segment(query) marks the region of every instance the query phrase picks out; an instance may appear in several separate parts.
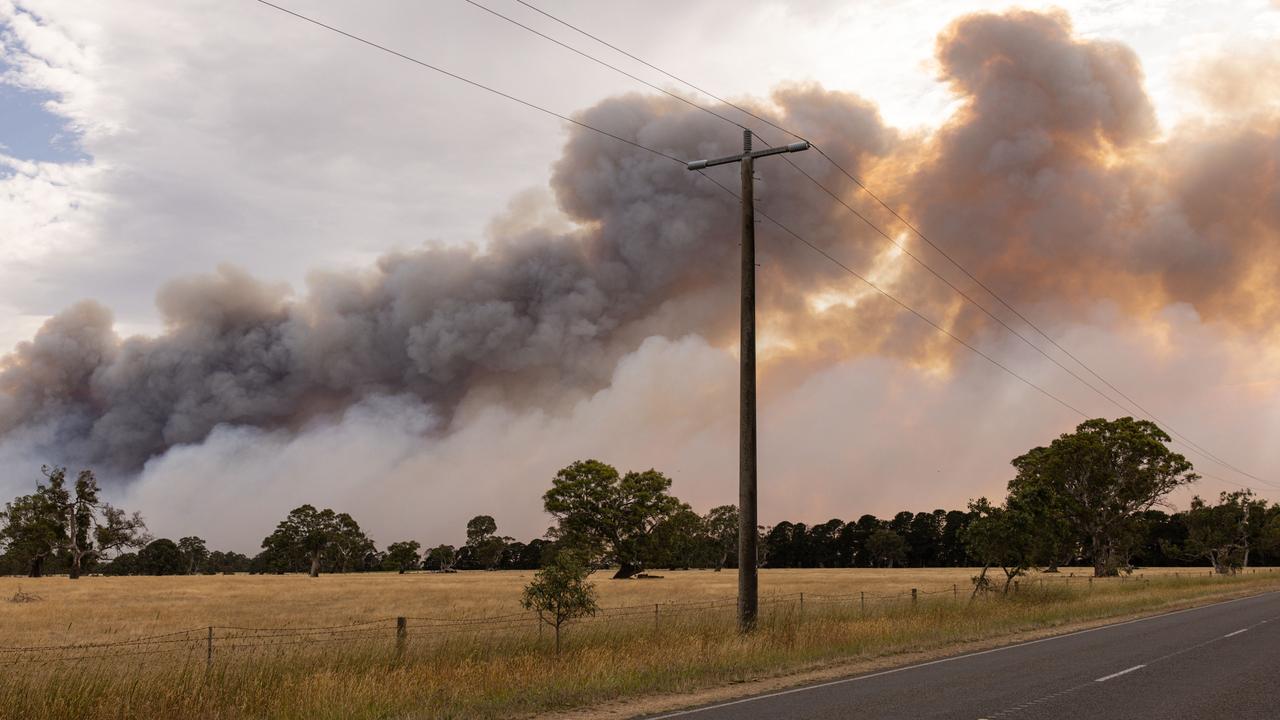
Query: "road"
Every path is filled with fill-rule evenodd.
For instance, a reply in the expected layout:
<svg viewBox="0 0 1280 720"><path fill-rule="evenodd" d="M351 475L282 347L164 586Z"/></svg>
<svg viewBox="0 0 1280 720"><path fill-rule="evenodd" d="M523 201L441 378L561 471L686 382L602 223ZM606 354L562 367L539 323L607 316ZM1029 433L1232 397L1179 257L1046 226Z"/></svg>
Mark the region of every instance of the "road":
<svg viewBox="0 0 1280 720"><path fill-rule="evenodd" d="M1274 592L1045 639L652 717L686 720L889 719L942 718L968 720L1005 718L1047 720L1093 720L1151 718L1187 720L1280 718L1280 593Z"/></svg>

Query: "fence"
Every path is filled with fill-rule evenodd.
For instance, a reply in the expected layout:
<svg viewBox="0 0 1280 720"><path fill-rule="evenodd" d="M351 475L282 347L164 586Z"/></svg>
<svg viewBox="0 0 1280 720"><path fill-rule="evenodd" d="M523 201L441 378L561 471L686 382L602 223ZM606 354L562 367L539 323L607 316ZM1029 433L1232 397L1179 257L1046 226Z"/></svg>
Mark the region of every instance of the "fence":
<svg viewBox="0 0 1280 720"><path fill-rule="evenodd" d="M455 618L419 616L385 617L339 625L300 627L208 626L118 641L59 645L0 647L0 666L135 658L143 660L159 657L170 661L203 662L208 668L222 658L289 648L322 648L330 645L364 643L403 652L411 640L435 640L460 635L535 633L541 636L546 626L535 612L520 612L498 615ZM913 588L894 593L856 592L832 594L798 592L761 597L762 613L772 612L803 621L806 607L838 608L863 614L888 607L914 607L926 602L968 603L974 587L956 584L930 589ZM716 612L728 614L737 606L735 597L679 603L652 603L602 608L594 615L571 621L573 627L627 623L651 623L653 629L684 618L703 617ZM1016 578L1009 584L1012 592L1057 584L1082 586L1092 589L1095 583L1149 583L1151 579L1141 573L1110 578L1082 576L1045 576ZM1194 569L1153 575L1156 579L1202 578L1205 571ZM1003 574L995 570L996 587L1002 586Z"/></svg>

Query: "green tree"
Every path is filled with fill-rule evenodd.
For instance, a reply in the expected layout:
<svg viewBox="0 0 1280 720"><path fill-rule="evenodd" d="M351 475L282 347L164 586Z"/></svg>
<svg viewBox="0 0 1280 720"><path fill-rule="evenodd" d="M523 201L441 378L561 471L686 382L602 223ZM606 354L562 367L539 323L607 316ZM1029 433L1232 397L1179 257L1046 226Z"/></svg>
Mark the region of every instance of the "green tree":
<svg viewBox="0 0 1280 720"><path fill-rule="evenodd" d="M403 541L392 543L387 547L385 561L392 567L402 574L418 565L420 561L420 544L416 541Z"/></svg>
<svg viewBox="0 0 1280 720"><path fill-rule="evenodd" d="M1188 533L1186 549L1189 554L1209 560L1218 574L1233 574L1246 563L1251 546L1261 540L1262 530L1251 528L1251 519L1257 524L1265 514L1265 502L1256 499L1250 489L1232 492L1221 492L1218 505L1208 505L1198 496L1194 497L1186 517Z"/></svg>
<svg viewBox="0 0 1280 720"><path fill-rule="evenodd" d="M224 552L215 550L209 553L205 566L205 574L247 572L251 570L251 560L243 554L231 551Z"/></svg>
<svg viewBox="0 0 1280 720"><path fill-rule="evenodd" d="M649 548L645 553L646 559L654 565L673 569L686 569L704 564L702 559L706 558L707 540L701 517L684 504L656 525L649 537Z"/></svg>
<svg viewBox="0 0 1280 720"><path fill-rule="evenodd" d="M137 553L125 552L114 557L110 562L106 563L101 567L100 571L103 575L114 576L124 576L140 574L138 555Z"/></svg>
<svg viewBox="0 0 1280 720"><path fill-rule="evenodd" d="M276 530L262 541L262 547L274 557L287 559L290 565L300 561L309 564L310 577L318 577L324 552L329 549L339 531L336 513L330 509L318 510L310 504L305 504L291 511L285 519L278 524Z"/></svg>
<svg viewBox="0 0 1280 720"><path fill-rule="evenodd" d="M44 572L45 561L59 546L63 531L59 513L46 493L38 491L32 494L20 496L7 503L0 515L0 539L9 555L25 565L29 577L41 577Z"/></svg>
<svg viewBox="0 0 1280 720"><path fill-rule="evenodd" d="M431 549L427 552L427 563L438 572L452 572L457 555L455 547L451 545L442 544Z"/></svg>
<svg viewBox="0 0 1280 720"><path fill-rule="evenodd" d="M554 556L548 564L535 574L533 581L524 590L520 604L526 609L536 611L540 620L554 628L556 654L561 652L561 628L568 620L594 614L598 611L595 587L588 580L591 570L586 558L577 551L561 551Z"/></svg>
<svg viewBox="0 0 1280 720"><path fill-rule="evenodd" d="M621 477L615 468L596 460L577 461L558 472L550 489L544 495L544 507L559 523L551 532L556 539L590 554L615 561L619 566L615 579L631 577L643 570L648 538L654 527L680 509L682 504L668 492L672 481L657 470L629 472Z"/></svg>
<svg viewBox="0 0 1280 720"><path fill-rule="evenodd" d="M468 556L478 565L487 570L495 570L500 563L508 544L514 542L513 538L496 536L497 528L496 522L492 516L482 515L473 518L467 523L466 530L467 541L465 546Z"/></svg>
<svg viewBox="0 0 1280 720"><path fill-rule="evenodd" d="M348 513L336 513L325 511L332 514L330 535L325 554L330 570L341 573L346 573L359 563L362 559L377 552L373 541L364 532L356 521Z"/></svg>
<svg viewBox="0 0 1280 720"><path fill-rule="evenodd" d="M872 561L874 567L892 568L903 563L907 559L908 547L906 540L896 532L887 528L874 530L867 540L866 547L867 554Z"/></svg>
<svg viewBox="0 0 1280 720"><path fill-rule="evenodd" d="M716 561L715 568L717 572L728 566L731 559L736 557L738 545L739 517L737 506L733 505L720 505L712 508L703 518L704 529L716 551Z"/></svg>
<svg viewBox="0 0 1280 720"><path fill-rule="evenodd" d="M913 565L921 567L932 566L938 564L941 547L941 536L946 513L939 509L931 513L919 512L914 515L904 537L908 543L910 559Z"/></svg>
<svg viewBox="0 0 1280 720"><path fill-rule="evenodd" d="M44 562L51 552L59 551L68 562L69 577L77 580L88 564L113 552L146 544L145 526L139 513L129 515L100 499L96 477L91 470L82 470L68 488L66 467L42 466L41 471L45 478L32 495L17 498L6 506L0 534L11 547L28 558L30 575L37 576L42 573Z"/></svg>
<svg viewBox="0 0 1280 720"><path fill-rule="evenodd" d="M994 565L1002 568L1006 577L1002 591L1007 595L1011 582L1030 568L1036 545L1036 532L1033 518L1027 513L1005 507L992 506L985 497L969 503L971 519L963 532L962 538L970 555L978 559L983 565L980 575L974 578L974 594L988 588L987 571Z"/></svg>
<svg viewBox="0 0 1280 720"><path fill-rule="evenodd" d="M182 538L178 541L177 546L183 557L186 569L185 574L192 575L200 573L203 563L209 558L209 551L204 540L196 536L188 536Z"/></svg>
<svg viewBox="0 0 1280 720"><path fill-rule="evenodd" d="M137 569L140 573L150 575L179 575L185 573L186 565L182 553L176 543L166 538L160 538L151 542L139 551L137 557Z"/></svg>
<svg viewBox="0 0 1280 720"><path fill-rule="evenodd" d="M466 531L467 545L474 546L478 545L496 533L497 529L496 522L492 516L484 515L480 515L469 520L466 526Z"/></svg>
<svg viewBox="0 0 1280 720"><path fill-rule="evenodd" d="M1061 565L1068 564L1080 551L1079 536L1066 511L1060 504L1060 498L1043 484L1030 484L1017 493L1010 493L1005 503L1010 512L1016 513L1018 517L1027 519L1036 529L1030 550L1031 563L1045 568L1045 572L1056 573ZM1143 513L1135 513L1135 519Z"/></svg>
<svg viewBox="0 0 1280 720"><path fill-rule="evenodd" d="M945 566L963 567L970 564L970 557L963 541L963 533L972 518L968 512L953 510L946 513L940 537L940 551L939 564Z"/></svg>
<svg viewBox="0 0 1280 720"><path fill-rule="evenodd" d="M1074 433L1063 434L1047 447L1037 447L1011 461L1018 473L1008 486L1012 504L1040 499L1058 512L1073 534L1087 539L1087 554L1098 576L1117 574L1122 565L1127 565L1133 537L1132 524L1139 515L1161 501L1170 491L1199 479L1188 460L1166 447L1170 439L1156 424L1127 417L1116 420L1092 419L1079 424Z"/></svg>

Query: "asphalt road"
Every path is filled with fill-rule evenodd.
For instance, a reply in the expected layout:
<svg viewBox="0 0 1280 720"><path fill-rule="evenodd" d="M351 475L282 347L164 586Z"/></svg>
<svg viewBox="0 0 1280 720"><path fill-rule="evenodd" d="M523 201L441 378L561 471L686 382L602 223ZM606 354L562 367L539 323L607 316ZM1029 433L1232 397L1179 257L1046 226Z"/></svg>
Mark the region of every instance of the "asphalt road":
<svg viewBox="0 0 1280 720"><path fill-rule="evenodd" d="M685 720L824 719L904 719L941 718L971 720L1004 718L1091 720L1150 718L1186 720L1280 718L1280 592L1261 595L1045 639L653 717Z"/></svg>

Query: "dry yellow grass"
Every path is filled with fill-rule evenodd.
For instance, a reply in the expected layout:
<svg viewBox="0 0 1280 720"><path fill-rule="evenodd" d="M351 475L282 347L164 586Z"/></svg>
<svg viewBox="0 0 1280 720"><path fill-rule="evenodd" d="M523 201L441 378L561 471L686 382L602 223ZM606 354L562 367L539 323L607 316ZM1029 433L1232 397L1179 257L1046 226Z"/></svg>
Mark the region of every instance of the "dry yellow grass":
<svg viewBox="0 0 1280 720"><path fill-rule="evenodd" d="M656 625L649 614L571 627L566 655L556 659L529 622L492 632L428 632L411 620L409 646L397 656L389 622L377 637L314 646L307 644L239 651L219 647L212 670L207 672L199 643L187 654L6 666L0 679L0 716L110 718L502 717L565 708L658 691L681 691L848 658L873 658L1156 609L1191 599L1280 587L1280 572L1214 579L1204 570L1145 570L1142 578L1088 582L1080 569L1069 569L1042 584L1025 578L1018 596L967 603L970 569L919 570L779 570L762 572L763 595L793 594L788 601L765 605L760 631L746 640L734 633L731 609L691 613L662 612ZM511 613L530 572L474 572L449 575L249 576L47 579L0 578L0 646L109 641L210 625L288 627L332 625L398 615L472 617ZM674 572L659 580L598 581L604 607L732 598L737 577L733 572ZM906 599L871 604L865 613L854 598L863 591L871 598L909 591L912 586L928 592L915 607ZM44 599L22 604L4 602L20 588ZM802 612L794 595L802 591L808 599ZM836 603L823 596L847 596Z"/></svg>
<svg viewBox="0 0 1280 720"><path fill-rule="evenodd" d="M324 575L315 579L304 576L87 577L73 582L64 577L28 578L0 577L0 645L35 645L91 642L154 634L210 625L293 627L311 625L332 625L393 616L477 617L518 612L521 589L532 579L532 571ZM812 596L857 594L882 595L907 592L913 587L930 593L954 586L966 593L977 570L968 568L765 570L760 571L761 596L807 593ZM595 574L601 607L730 599L736 594L736 572L698 571L665 572L661 579L610 581L607 573ZM1031 584L1041 577L1050 582L1085 583L1088 570L1065 567L1059 575L1034 575L1022 581ZM1186 577L1207 575L1207 570L1192 568L1158 568L1140 571L1144 579L1176 574ZM41 596L41 602L18 604L5 602L19 590ZM1002 582L998 568L991 577Z"/></svg>

